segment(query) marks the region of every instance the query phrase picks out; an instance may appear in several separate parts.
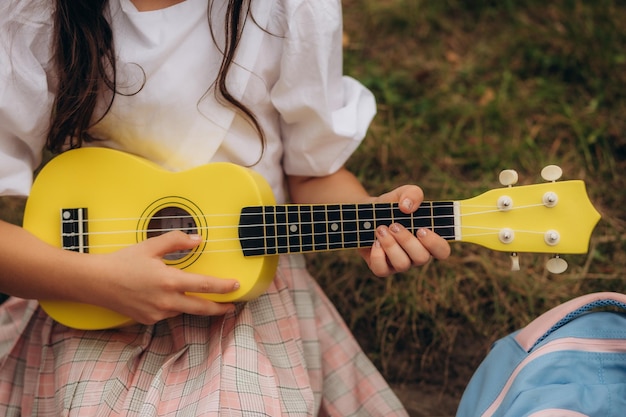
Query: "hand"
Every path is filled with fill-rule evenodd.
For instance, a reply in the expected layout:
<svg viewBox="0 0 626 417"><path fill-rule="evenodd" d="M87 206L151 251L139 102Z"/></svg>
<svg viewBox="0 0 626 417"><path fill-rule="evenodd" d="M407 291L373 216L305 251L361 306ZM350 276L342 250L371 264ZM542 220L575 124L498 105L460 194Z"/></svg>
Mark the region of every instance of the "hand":
<svg viewBox="0 0 626 417"><path fill-rule="evenodd" d="M400 224L395 223L388 226L379 226L376 231L376 240L372 248L359 250L361 254L374 274L380 277L388 276L394 273L406 271L413 266L425 265L432 257L439 259L446 259L450 254L450 247L447 241L432 231L425 228L419 229L415 235ZM415 212L423 200L423 192L419 187L410 185L400 187L373 200L373 202L398 203L401 211L407 214Z"/></svg>
<svg viewBox="0 0 626 417"><path fill-rule="evenodd" d="M239 287L237 281L230 279L223 279L191 273L166 265L161 258L166 254L180 250L192 249L201 243L200 237L177 231L163 234L110 254L102 255L88 255L98 262L93 268L95 275L93 285L91 304L97 304L120 313L140 323L149 324L184 313L198 315L222 315L234 309L233 303L219 303L199 297L185 294L188 292L224 294L235 290Z"/></svg>

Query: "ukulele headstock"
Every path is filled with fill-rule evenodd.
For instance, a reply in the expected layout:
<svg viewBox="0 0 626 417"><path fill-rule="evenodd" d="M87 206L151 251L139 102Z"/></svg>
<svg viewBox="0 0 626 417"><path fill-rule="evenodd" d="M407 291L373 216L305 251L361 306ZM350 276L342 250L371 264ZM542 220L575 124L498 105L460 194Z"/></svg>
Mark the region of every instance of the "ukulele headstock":
<svg viewBox="0 0 626 417"><path fill-rule="evenodd" d="M600 215L589 200L584 182L579 180L559 181L561 170L555 166L548 166L542 171L542 175L547 182L539 184L520 186L513 186L517 181L517 174L511 170L503 171L500 176L501 183L506 187L491 190L473 198L459 202L460 228L460 240L477 244L498 251L513 253L513 269L518 269L516 254L522 252L551 253L556 256L548 262L548 270L555 273L563 272L568 266L558 254L578 254L587 252L591 235Z"/></svg>

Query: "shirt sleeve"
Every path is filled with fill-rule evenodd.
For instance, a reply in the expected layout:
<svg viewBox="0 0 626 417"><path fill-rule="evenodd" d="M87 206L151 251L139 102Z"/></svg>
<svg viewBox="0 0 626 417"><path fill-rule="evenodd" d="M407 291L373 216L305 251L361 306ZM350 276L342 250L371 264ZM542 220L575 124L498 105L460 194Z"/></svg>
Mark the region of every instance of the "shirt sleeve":
<svg viewBox="0 0 626 417"><path fill-rule="evenodd" d="M41 152L44 145L49 123L50 113L53 97L49 89L48 77L45 68L50 61L51 15L50 2L4 0L0 8L0 87L0 195L28 196L32 184L33 172L41 161Z"/></svg>
<svg viewBox="0 0 626 417"><path fill-rule="evenodd" d="M283 170L290 175L318 176L333 173L342 166L364 138L370 123L376 112L376 104L373 94L357 81L352 78L343 75L342 60L342 25L341 4L340 0L323 0L309 1L303 0L287 12L285 37L279 77L271 92L273 104L281 115L281 131L284 151L283 158Z"/></svg>

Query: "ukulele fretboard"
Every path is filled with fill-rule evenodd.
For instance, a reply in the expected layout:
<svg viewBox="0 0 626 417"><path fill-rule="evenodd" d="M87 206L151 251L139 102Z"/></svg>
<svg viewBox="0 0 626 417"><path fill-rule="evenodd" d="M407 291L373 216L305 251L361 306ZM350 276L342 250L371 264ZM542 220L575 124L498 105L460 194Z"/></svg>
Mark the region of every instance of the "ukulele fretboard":
<svg viewBox="0 0 626 417"><path fill-rule="evenodd" d="M372 246L375 240L375 231L378 226L399 223L414 233L419 228L429 228L444 238L450 240L457 239L456 227L458 215L455 202L423 202L417 211L411 214L402 213L397 204L383 203L365 204L286 205L246 207L242 209L239 224L239 237L245 256L272 255L276 254L324 251Z"/></svg>

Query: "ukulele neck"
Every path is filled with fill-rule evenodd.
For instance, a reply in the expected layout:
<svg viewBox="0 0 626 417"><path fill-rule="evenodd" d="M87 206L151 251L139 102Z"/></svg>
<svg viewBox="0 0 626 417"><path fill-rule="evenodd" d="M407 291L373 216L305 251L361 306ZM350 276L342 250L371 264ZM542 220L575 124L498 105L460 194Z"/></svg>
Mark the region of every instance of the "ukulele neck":
<svg viewBox="0 0 626 417"><path fill-rule="evenodd" d="M447 240L458 240L458 205L454 202L423 202L416 212L409 214L403 213L399 208L397 203L290 205L246 207L242 209L239 226L239 236L245 256L269 255L337 250L343 249L371 247L375 240L375 231L378 226L398 223L414 233L420 228L429 228Z"/></svg>

